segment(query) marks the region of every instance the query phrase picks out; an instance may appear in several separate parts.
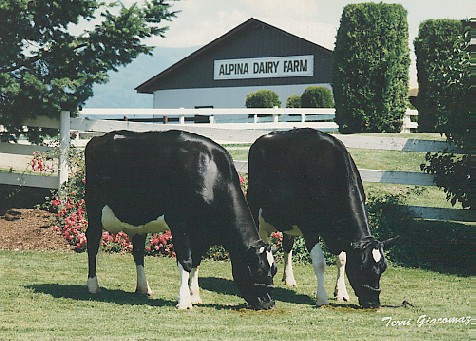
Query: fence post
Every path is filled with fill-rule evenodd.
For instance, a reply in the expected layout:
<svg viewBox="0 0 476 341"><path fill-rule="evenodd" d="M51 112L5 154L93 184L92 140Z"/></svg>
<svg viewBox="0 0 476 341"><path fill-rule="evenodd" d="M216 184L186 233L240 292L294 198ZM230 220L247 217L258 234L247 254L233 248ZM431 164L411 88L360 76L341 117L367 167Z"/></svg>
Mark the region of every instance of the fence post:
<svg viewBox="0 0 476 341"><path fill-rule="evenodd" d="M185 116L182 112L182 114L179 114L179 124L185 124ZM184 109L182 106L180 109Z"/></svg>
<svg viewBox="0 0 476 341"><path fill-rule="evenodd" d="M278 123L279 117L278 119L279 115L280 114L277 114L273 113L272 115L273 119L273 123ZM273 109L278 109L278 107L277 106L273 106Z"/></svg>
<svg viewBox="0 0 476 341"><path fill-rule="evenodd" d="M68 160L70 141L70 111L62 111L60 118L60 133L59 156L59 180L58 189L60 189L61 185L68 181Z"/></svg>

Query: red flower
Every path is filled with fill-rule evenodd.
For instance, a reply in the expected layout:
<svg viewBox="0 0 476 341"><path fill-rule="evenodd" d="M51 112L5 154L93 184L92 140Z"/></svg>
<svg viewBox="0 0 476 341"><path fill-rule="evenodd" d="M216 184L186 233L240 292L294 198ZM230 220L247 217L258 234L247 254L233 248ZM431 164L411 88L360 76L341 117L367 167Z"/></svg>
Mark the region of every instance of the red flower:
<svg viewBox="0 0 476 341"><path fill-rule="evenodd" d="M51 202L54 207L58 207L61 203L61 202L56 196Z"/></svg>

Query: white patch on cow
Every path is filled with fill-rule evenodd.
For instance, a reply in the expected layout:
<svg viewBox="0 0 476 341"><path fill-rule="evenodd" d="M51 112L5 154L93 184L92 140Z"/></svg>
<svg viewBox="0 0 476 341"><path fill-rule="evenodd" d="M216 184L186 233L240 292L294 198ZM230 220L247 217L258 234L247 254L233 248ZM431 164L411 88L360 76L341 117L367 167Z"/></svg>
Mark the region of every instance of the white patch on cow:
<svg viewBox="0 0 476 341"><path fill-rule="evenodd" d="M372 254L373 258L377 264L381 259L382 257L380 250L376 248L372 250Z"/></svg>
<svg viewBox="0 0 476 341"><path fill-rule="evenodd" d="M325 261L323 253L321 247L318 242L313 248L310 253L313 268L317 278L316 306L328 305L328 301L327 294L324 287L324 279Z"/></svg>
<svg viewBox="0 0 476 341"><path fill-rule="evenodd" d="M152 291L147 281L145 272L144 267L145 266L140 265L136 265L137 279L137 281L136 292L150 296L152 295Z"/></svg>
<svg viewBox="0 0 476 341"><path fill-rule="evenodd" d="M290 228L292 229L283 232L289 235L294 237L303 236L302 232L298 226L294 225Z"/></svg>
<svg viewBox="0 0 476 341"><path fill-rule="evenodd" d="M89 293L94 294L96 294L100 292L101 291L99 286L98 283L97 276L96 276L92 278L88 278L87 283L87 285Z"/></svg>
<svg viewBox="0 0 476 341"><path fill-rule="evenodd" d="M277 231L277 229L273 226L267 223L262 216L262 209L260 209L259 212L259 216L258 220L259 224L259 235L260 239L264 241L265 243L270 244L270 237L272 232Z"/></svg>
<svg viewBox="0 0 476 341"><path fill-rule="evenodd" d="M271 268L274 262L274 257L271 251L267 251L267 260L269 264L269 265ZM259 253L261 254L265 252L266 250L266 249L263 245L261 248L260 246Z"/></svg>
<svg viewBox="0 0 476 341"><path fill-rule="evenodd" d="M195 267L197 268L192 268L191 272L190 285L191 303L194 305L198 304L202 304L202 301L200 296L198 278L199 271L199 267Z"/></svg>
<svg viewBox="0 0 476 341"><path fill-rule="evenodd" d="M282 279L285 285L290 286L295 286L297 285L293 274L292 259L292 251L291 249L289 253L285 252L284 259L284 268L283 279Z"/></svg>
<svg viewBox="0 0 476 341"><path fill-rule="evenodd" d="M271 251L267 251L267 260L269 264L270 267L272 267L274 262L274 257Z"/></svg>
<svg viewBox="0 0 476 341"><path fill-rule="evenodd" d="M189 285L190 273L184 270L183 266L178 261L178 268L180 276L180 282L178 302L176 306L177 309L188 309L192 308L191 295Z"/></svg>
<svg viewBox="0 0 476 341"><path fill-rule="evenodd" d="M271 233L276 231L279 230L272 225L265 221L262 215L262 209L260 209L259 212L259 220L258 218L259 226L259 234L261 239L267 243L269 243L269 237ZM289 235L294 237L301 236L303 235L301 230L300 229L297 225L293 225L290 230L285 231L282 233L285 233Z"/></svg>
<svg viewBox="0 0 476 341"><path fill-rule="evenodd" d="M116 216L111 208L107 205L103 207L101 220L104 229L111 233L117 233L123 231L129 235L153 233L160 233L170 229L169 228L165 220L163 215L154 220L142 225L136 226L130 224L125 222L120 221Z"/></svg>
<svg viewBox="0 0 476 341"><path fill-rule="evenodd" d="M337 301L349 301L350 299L346 289L344 278L345 274L346 254L345 252L341 252L337 257L336 255L337 276L336 287L335 285L334 296Z"/></svg>

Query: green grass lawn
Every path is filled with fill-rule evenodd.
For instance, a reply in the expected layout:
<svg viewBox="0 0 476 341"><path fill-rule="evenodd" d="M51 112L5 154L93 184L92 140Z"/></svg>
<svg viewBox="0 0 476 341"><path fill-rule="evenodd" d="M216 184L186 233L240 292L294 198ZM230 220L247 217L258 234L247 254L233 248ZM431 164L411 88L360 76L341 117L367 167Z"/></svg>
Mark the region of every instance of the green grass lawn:
<svg viewBox="0 0 476 341"><path fill-rule="evenodd" d="M361 149L349 149L349 151L356 164L359 168L381 170L390 170L411 171L420 172L420 164L425 162L425 153L412 152L390 151L369 150ZM242 147L233 147L229 151L234 160L242 160L246 161L248 157L248 147L240 148Z"/></svg>
<svg viewBox="0 0 476 341"><path fill-rule="evenodd" d="M316 280L310 265L295 264L295 275L299 287L288 289L281 284L282 264L275 279L276 310L268 311L252 311L245 308L244 300L239 297L231 278L231 266L229 262L204 261L201 268L202 305L186 311L179 311L174 308L178 289L178 273L174 259L147 257L146 264L149 282L154 292L151 298L135 295L135 270L131 255L100 254L98 269L99 282L103 289L102 293L96 296L89 295L86 288L87 258L86 253L0 251L0 339L30 340L56 339L61 340L72 339L127 340L131 339L242 340L391 340L466 340L470 338L470 324L425 324L419 327L418 322L441 318L458 318L471 316L471 278L422 270L390 266L382 278L382 308L375 310L356 309L356 299L351 291L351 303L342 304L331 301L329 306L317 308L313 305ZM336 270L329 267L326 272L326 287L328 295L332 295ZM413 306L400 306L403 301L410 302ZM398 320L410 324L396 326Z"/></svg>

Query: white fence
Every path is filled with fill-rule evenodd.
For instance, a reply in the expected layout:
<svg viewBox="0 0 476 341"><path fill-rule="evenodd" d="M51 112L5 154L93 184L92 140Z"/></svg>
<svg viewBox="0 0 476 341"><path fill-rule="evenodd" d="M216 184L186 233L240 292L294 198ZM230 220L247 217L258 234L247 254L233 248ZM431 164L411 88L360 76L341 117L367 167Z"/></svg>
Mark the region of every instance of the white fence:
<svg viewBox="0 0 476 341"><path fill-rule="evenodd" d="M308 127L319 129L332 129L333 122L307 121L307 117L332 116L330 109L185 109L97 109L93 110L85 110L76 118L70 118L68 112L63 112L60 121L43 117L27 122L26 125L60 129L59 166L58 175L44 176L13 172L0 172L0 183L55 189L68 179L67 158L71 132L105 133L113 130L156 131L179 129L207 136L219 143L251 143L267 132L272 130ZM350 135L335 135L349 148L404 151L411 152L433 152L451 148L444 141L432 141L402 138L377 137ZM359 169L363 181L424 186L434 186L434 179L432 175L419 172L393 171ZM414 214L422 218L443 220L474 221L475 217L471 210L447 209L439 209L424 207L410 207ZM36 146L24 146L8 143L0 143L0 153L30 155L35 151L45 152L48 148ZM236 123L218 123L214 118L220 115L240 115L253 118L252 122ZM133 122L132 119L151 119L165 116L178 118L177 124ZM202 115L211 116L210 123L187 124L185 118L197 116L197 111ZM279 122L280 117L290 114L299 115L300 119L296 122ZM239 172L247 172L247 162L236 161L235 166ZM260 122L260 115L271 115L273 122ZM91 119L93 118L128 118L122 121ZM413 111L405 116L415 115ZM82 140L72 142L79 144Z"/></svg>
<svg viewBox="0 0 476 341"><path fill-rule="evenodd" d="M321 108L317 109L305 108L276 108L250 109L214 109L210 108L192 109L85 109L80 113L79 117L96 119L106 119L141 120L145 119L160 120L164 123L174 119L181 125L186 124L186 118L193 118L196 116L207 116L208 127L238 130L266 130L289 129L305 127L313 128L328 131L338 131L338 126L333 120L335 116L335 108ZM407 109L403 119L402 132L409 133L418 127L418 122L412 122L411 117L418 115L418 111ZM227 117L234 116L233 123L223 123L227 120L220 122L220 118ZM252 122L245 122L248 118L252 118Z"/></svg>

